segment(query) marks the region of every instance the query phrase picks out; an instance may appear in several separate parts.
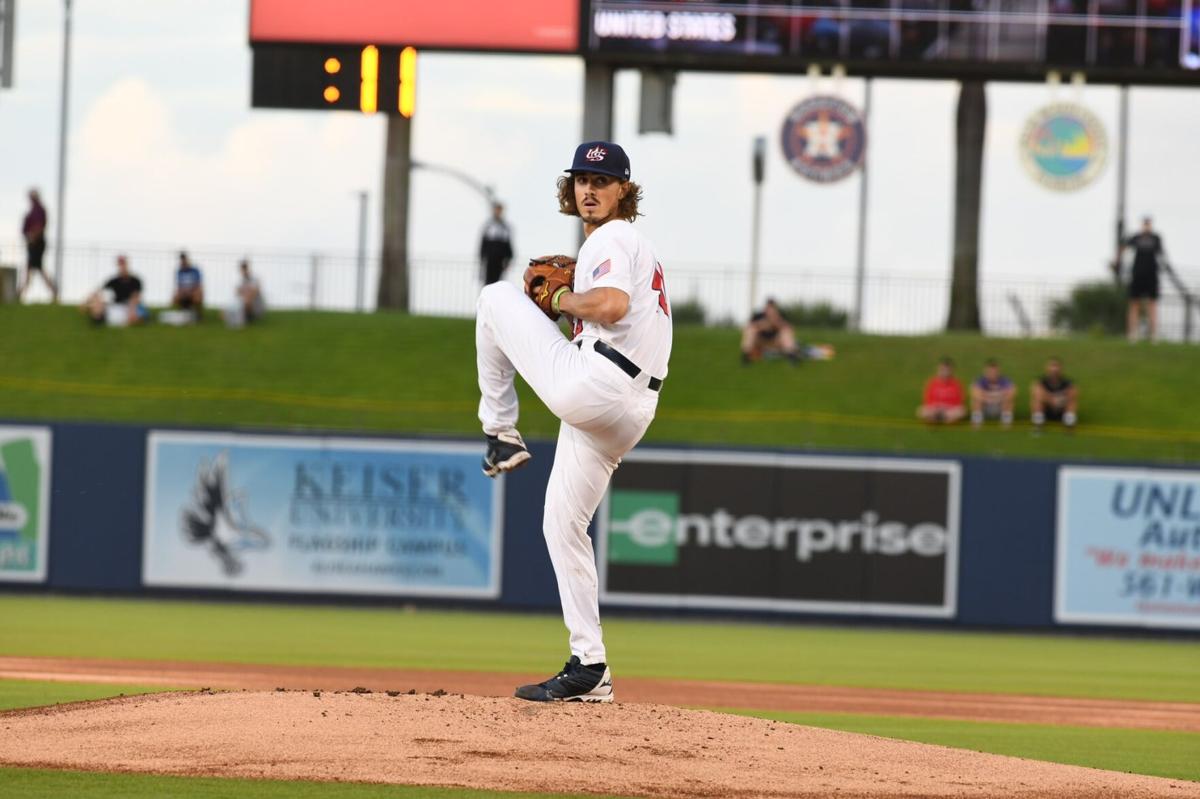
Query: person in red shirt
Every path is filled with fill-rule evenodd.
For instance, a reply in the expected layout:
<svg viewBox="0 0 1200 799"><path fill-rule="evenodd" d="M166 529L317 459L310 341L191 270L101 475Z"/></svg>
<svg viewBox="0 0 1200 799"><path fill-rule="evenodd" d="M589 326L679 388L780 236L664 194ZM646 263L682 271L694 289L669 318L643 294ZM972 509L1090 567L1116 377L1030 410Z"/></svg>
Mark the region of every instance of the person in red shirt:
<svg viewBox="0 0 1200 799"><path fill-rule="evenodd" d="M944 357L939 360L936 374L926 382L924 392L922 405L917 408L917 416L928 423L956 423L966 416L963 387L953 373L954 365L950 357Z"/></svg>

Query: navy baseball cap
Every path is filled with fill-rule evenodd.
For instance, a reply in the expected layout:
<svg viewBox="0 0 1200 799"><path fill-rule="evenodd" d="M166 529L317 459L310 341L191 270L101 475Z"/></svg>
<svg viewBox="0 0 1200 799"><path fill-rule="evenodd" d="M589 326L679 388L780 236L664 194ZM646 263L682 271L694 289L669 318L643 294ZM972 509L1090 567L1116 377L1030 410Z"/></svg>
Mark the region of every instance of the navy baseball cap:
<svg viewBox="0 0 1200 799"><path fill-rule="evenodd" d="M602 141L590 141L579 145L575 152L572 166L565 171L572 174L579 173L594 173L607 175L624 181L630 179L630 162L624 150L618 144Z"/></svg>

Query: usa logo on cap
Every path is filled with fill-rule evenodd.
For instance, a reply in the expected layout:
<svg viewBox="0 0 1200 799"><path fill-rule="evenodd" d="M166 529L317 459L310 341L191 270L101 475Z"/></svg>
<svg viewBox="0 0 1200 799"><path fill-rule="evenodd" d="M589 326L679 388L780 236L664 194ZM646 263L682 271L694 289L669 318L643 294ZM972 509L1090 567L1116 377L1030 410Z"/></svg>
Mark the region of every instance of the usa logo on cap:
<svg viewBox="0 0 1200 799"><path fill-rule="evenodd" d="M623 180L630 179L630 161L624 150L617 144L605 141L591 141L580 144L576 149L572 165L566 172L573 173L591 173L608 175Z"/></svg>

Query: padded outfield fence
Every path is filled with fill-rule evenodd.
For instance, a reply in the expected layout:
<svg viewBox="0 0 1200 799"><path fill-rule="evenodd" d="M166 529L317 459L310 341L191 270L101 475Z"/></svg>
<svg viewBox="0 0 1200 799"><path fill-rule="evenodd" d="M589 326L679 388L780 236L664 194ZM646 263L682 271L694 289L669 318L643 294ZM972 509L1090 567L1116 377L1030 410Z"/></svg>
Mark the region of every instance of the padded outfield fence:
<svg viewBox="0 0 1200 799"><path fill-rule="evenodd" d="M1123 464L1079 465L1042 460L844 455L774 450L640 446L624 460L593 523L602 605L642 610L841 619L899 619L943 626L1200 630L1200 471ZM495 482L479 474L479 440L165 429L121 425L0 423L0 583L72 592L295 596L347 601L350 597L554 610L559 600L541 531L541 510L554 448L550 442L531 442L532 461L526 468Z"/></svg>
<svg viewBox="0 0 1200 799"><path fill-rule="evenodd" d="M232 301L239 260L249 258L272 307L337 311L374 310L379 261L368 257L361 268L355 253L201 248L188 250L192 260L204 270L209 305L222 306ZM863 330L883 334L925 334L943 329L947 315L950 277L896 273L881 269L869 272L864 289ZM151 306L168 304L179 250L162 246L79 245L64 252L63 302L78 303L113 274L116 254L129 254L132 270L144 280L146 297ZM980 305L985 333L1002 336L1043 336L1052 334L1051 315L1054 304L1066 301L1077 282L984 275L980 279ZM410 262L411 308L420 315L471 317L480 287L478 262L451 256L414 256ZM745 264L673 264L667 275L674 303L695 302L704 309L708 323L741 323L747 315L749 280ZM829 304L846 312L852 308L855 287L853 272L805 265L764 267L759 280L759 299L774 295L781 303ZM1200 297L1193 293L1200 285L1200 269L1178 268L1179 281L1163 276L1160 306L1160 337L1171 342L1200 340ZM16 241L0 246L0 266L23 265L24 251ZM1098 266L1094 280L1104 282L1111 275ZM507 279L519 280L519 270L511 269Z"/></svg>

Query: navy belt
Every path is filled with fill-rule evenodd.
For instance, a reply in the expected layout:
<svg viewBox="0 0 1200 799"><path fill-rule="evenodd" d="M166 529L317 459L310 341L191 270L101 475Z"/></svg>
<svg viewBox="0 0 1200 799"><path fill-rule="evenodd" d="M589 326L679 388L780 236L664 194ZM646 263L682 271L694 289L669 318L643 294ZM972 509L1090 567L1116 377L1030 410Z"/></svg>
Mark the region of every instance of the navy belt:
<svg viewBox="0 0 1200 799"><path fill-rule="evenodd" d="M636 379L643 371L620 352L603 341L595 340L593 347L596 352L607 358L633 379ZM654 377L650 377L647 384L648 389L659 392L664 380ZM582 348L582 341L576 341L576 346Z"/></svg>

